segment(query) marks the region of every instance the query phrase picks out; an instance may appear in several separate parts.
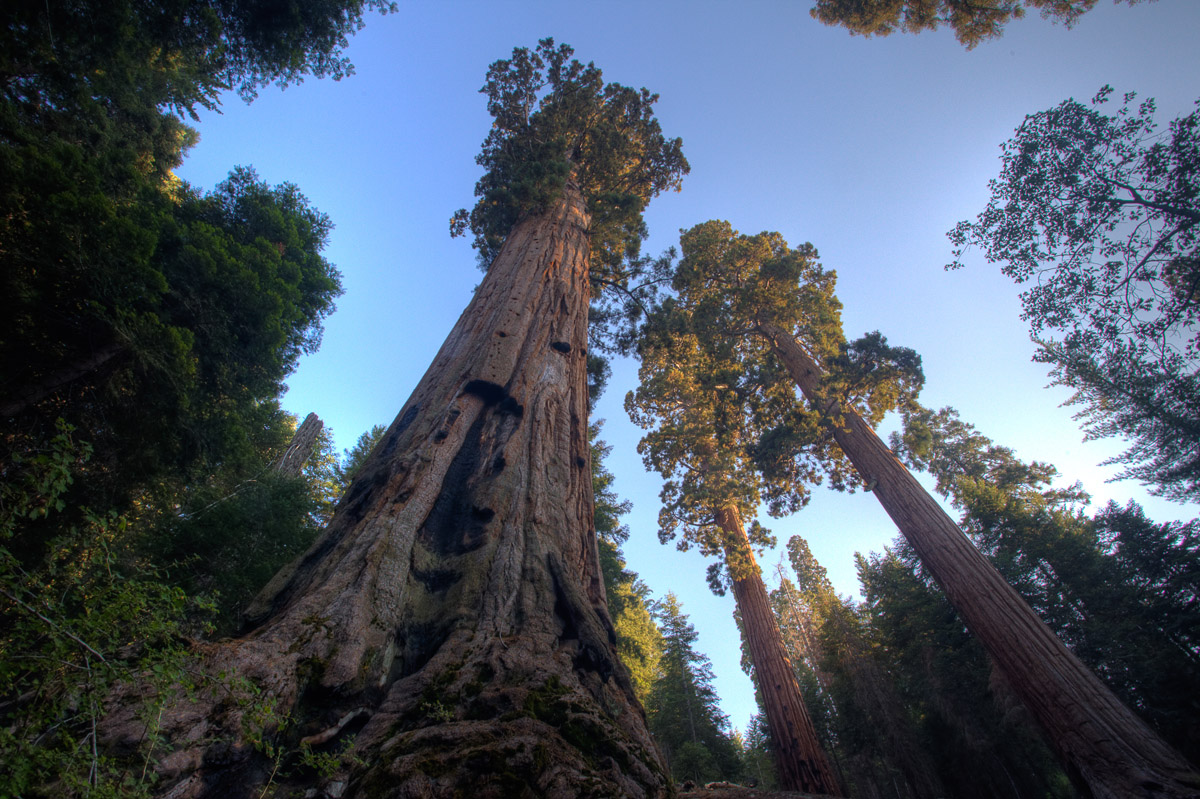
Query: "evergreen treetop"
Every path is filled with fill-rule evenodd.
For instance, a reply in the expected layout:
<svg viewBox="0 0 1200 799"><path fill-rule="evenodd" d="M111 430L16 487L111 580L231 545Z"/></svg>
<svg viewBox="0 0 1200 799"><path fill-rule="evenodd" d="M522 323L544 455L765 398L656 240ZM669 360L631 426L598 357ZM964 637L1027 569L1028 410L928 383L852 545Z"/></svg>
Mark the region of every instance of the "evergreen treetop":
<svg viewBox="0 0 1200 799"><path fill-rule="evenodd" d="M171 110L194 113L197 108L217 108L221 91L233 90L249 101L260 88L274 82L282 87L300 82L306 74L337 79L353 73L353 67L342 52L350 35L362 27L364 10L394 11L391 0L308 0L302 3L281 3L270 0L69 0L54 3L8 2L0 12L0 90L6 98L48 111L84 107L95 98L113 107Z"/></svg>
<svg viewBox="0 0 1200 799"><path fill-rule="evenodd" d="M660 661L660 674L651 691L647 706L650 727L658 743L664 750L676 779L691 779L701 782L722 779L737 779L740 771L740 759L730 734L728 718L720 709L716 692L712 685L714 675L709 658L694 648L698 636L676 596L669 592L655 606L654 612L662 633L662 655Z"/></svg>
<svg viewBox="0 0 1200 799"><path fill-rule="evenodd" d="M547 37L534 49L514 48L511 58L492 63L483 89L494 122L476 161L488 171L476 184L477 203L471 211L459 210L451 220L452 235L460 235L470 229L482 266L487 267L497 255L507 234L520 219L545 209L559 195L568 179L573 179L583 193L591 219L592 264L594 279L621 280L621 261L636 260L646 229L641 215L649 200L666 189L678 189L689 167L683 155L681 139L665 139L652 109L659 97L645 89L636 90L616 83L605 83L600 69L572 58L574 50Z"/></svg>
<svg viewBox="0 0 1200 799"><path fill-rule="evenodd" d="M694 227L682 234L682 259L675 270L672 286L675 293L649 319L639 344L641 386L625 399L632 420L648 430L638 447L647 465L665 476L659 538L668 541L682 528L681 549L696 544L707 556L719 553L724 541L713 515L724 506L736 506L744 518L752 519L763 500L773 516L795 512L807 502L810 487L828 478L833 488L853 488L855 472L824 423L852 407L872 423L914 394L921 384L919 357L907 349L893 348L876 332L850 344L843 339L834 273L823 269L811 244L791 249L777 232L742 237L726 222L712 221ZM803 402L763 332L770 326L791 332L826 373L824 398L811 407ZM770 541L765 529L753 522L748 535L759 546Z"/></svg>

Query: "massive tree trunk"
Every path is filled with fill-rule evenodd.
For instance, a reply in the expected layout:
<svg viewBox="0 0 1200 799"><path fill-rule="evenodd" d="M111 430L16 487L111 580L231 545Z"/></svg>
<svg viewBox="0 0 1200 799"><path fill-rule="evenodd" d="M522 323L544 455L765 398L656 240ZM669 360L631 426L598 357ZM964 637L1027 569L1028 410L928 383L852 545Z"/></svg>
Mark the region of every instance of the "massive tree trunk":
<svg viewBox="0 0 1200 799"><path fill-rule="evenodd" d="M807 400L812 403L829 403L822 411L841 422L830 425L834 438L960 614L1045 731L1074 782L1097 799L1127 799L1131 797L1200 797L1200 775L1117 698L1054 634L978 550L873 431L852 409L839 407L835 401L821 398L822 370L788 332L768 323L759 328Z"/></svg>
<svg viewBox="0 0 1200 799"><path fill-rule="evenodd" d="M208 673L232 668L252 680L293 719L281 742L335 748L353 733L356 764L325 780L296 768L277 784L343 797L663 796L669 785L627 673L617 659L599 566L593 519L585 376L588 301L588 216L578 187L569 182L562 199L546 212L518 223L424 377L346 493L325 532L307 553L274 578L248 612L253 631L207 652ZM243 743L206 745L201 738L229 735L248 714L215 696L169 711L162 730L177 749L161 763L170 797L258 797L274 766ZM127 712L110 720L110 736L136 737L142 732Z"/></svg>
<svg viewBox="0 0 1200 799"><path fill-rule="evenodd" d="M786 655L781 635L739 513L735 507L727 506L718 511L715 520L725 535L725 551L737 606L740 612L756 680L767 719L781 789L843 796L825 756L806 708L791 664Z"/></svg>

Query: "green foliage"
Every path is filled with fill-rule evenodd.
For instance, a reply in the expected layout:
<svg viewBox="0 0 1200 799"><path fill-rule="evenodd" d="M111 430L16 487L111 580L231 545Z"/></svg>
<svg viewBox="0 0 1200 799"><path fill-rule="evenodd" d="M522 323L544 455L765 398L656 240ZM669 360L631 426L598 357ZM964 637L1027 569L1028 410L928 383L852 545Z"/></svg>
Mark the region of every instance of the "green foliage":
<svg viewBox="0 0 1200 799"><path fill-rule="evenodd" d="M299 354L317 346L321 322L340 290L337 273L320 255L331 225L293 186L266 187L249 170L237 169L214 193L202 194L171 176L196 134L163 109L185 112L217 107L219 92L235 87L247 98L266 83L293 84L306 74L341 76L351 69L339 52L367 8L390 9L381 2L316 2L288 8L273 3L231 0L217 2L85 2L7 4L0 16L0 252L0 412L5 430L0 469L43 445L62 416L96 448L88 479L75 482L71 505L128 509L136 496L193 467L222 462L252 438L253 407L274 397Z"/></svg>
<svg viewBox="0 0 1200 799"><path fill-rule="evenodd" d="M596 532L600 540L609 542L618 546L629 539L629 527L621 523L620 518L632 510L632 503L617 496L613 488L614 476L603 463L613 448L598 437L605 420L598 420L589 424L589 433L592 469L592 485L594 501L594 516Z"/></svg>
<svg viewBox="0 0 1200 799"><path fill-rule="evenodd" d="M919 358L909 350L890 347L878 332L848 344L841 333L840 304L834 295L836 275L822 267L811 244L791 249L777 232L742 237L726 222L710 221L683 232L682 257L673 276L674 293L648 320L639 343L640 387L626 398L626 407L634 421L649 431L638 445L646 464L665 477L659 521L661 541L670 540L681 532L679 548L697 545L705 555L717 555L724 547L724 536L714 522L721 507L735 506L744 518L753 519L760 501L776 516L796 511L807 502L810 488L828 478L835 489L853 488L856 474L829 432L847 406L873 422L917 392L921 384ZM767 324L792 332L827 374L822 398L807 407L762 332ZM769 543L769 533L755 522L748 533L753 544Z"/></svg>
<svg viewBox="0 0 1200 799"><path fill-rule="evenodd" d="M1025 15L1027 8L1038 9L1044 18L1071 26L1096 4L1097 0L957 0L817 0L810 12L813 17L828 25L841 25L854 34L885 36L893 32L918 33L945 25L953 29L956 39L969 50L985 40L1001 36L1006 24ZM1126 0L1130 5L1140 0Z"/></svg>
<svg viewBox="0 0 1200 799"><path fill-rule="evenodd" d="M628 354L634 345L638 320L656 303L659 288L668 281L672 252L658 258L640 256L640 245L647 233L642 214L650 200L665 189L677 189L689 168L678 139L666 140L652 111L658 95L603 81L600 69L572 58L573 48L542 39L536 49L514 48L512 57L492 63L481 91L488 96L488 110L495 120L476 160L487 171L474 187L478 202L470 212L462 208L453 215L449 226L454 237L471 231L481 268L488 269L513 227L522 219L542 213L558 199L569 179L582 191L589 215L591 306L589 312L589 396L594 402L608 378L606 353Z"/></svg>
<svg viewBox="0 0 1200 799"><path fill-rule="evenodd" d="M275 467L279 453L286 449L296 429L296 419L272 402L261 407L251 451L243 458L230 457L202 479L192 479L169 495L173 511L147 514L139 519L138 552L163 567L164 575L191 594L212 595L217 611L214 625L220 634L236 633L241 623L241 611L279 569L305 552L324 527L344 489L343 476L353 471L384 429L379 425L361 436L356 446L337 459L328 430L323 430L316 447L297 478L282 474Z"/></svg>
<svg viewBox="0 0 1200 799"><path fill-rule="evenodd" d="M236 169L214 192L199 192L171 175L196 135L172 114L217 108L219 93L233 87L247 99L268 82L287 86L307 74L338 77L351 71L340 52L366 8L391 9L391 3L354 0L285 5L259 2L70 2L15 3L0 12L0 355L0 755L0 796L137 796L152 791L159 711L191 690L185 637L206 631L215 606L196 597L204 590L220 591L227 619L242 596L302 548L322 513L320 466L311 466L304 481L282 480L268 469L296 424L275 401L300 354L314 350L340 288L338 272L321 255L332 224L291 185L268 187L249 169ZM95 723L109 701L135 701L149 729L141 750L116 758L100 748Z"/></svg>
<svg viewBox="0 0 1200 799"><path fill-rule="evenodd" d="M668 593L654 608L664 638L660 677L654 684L647 706L650 729L668 761L676 781L688 779L701 783L719 779L736 780L740 773L740 758L731 736L728 719L719 709L717 697L711 683L714 677L709 659L693 648L697 635L674 594Z"/></svg>
<svg viewBox="0 0 1200 799"><path fill-rule="evenodd" d="M309 521L317 528L324 527L331 517L347 485L343 483L339 471L345 464L345 451L340 459L334 448L332 432L328 426L323 426L317 440L313 451L301 470L301 475L306 483L314 506L309 514Z"/></svg>
<svg viewBox="0 0 1200 799"><path fill-rule="evenodd" d="M608 595L610 609L617 638L617 650L622 662L629 671L637 698L644 706L648 704L653 687L661 673L662 637L650 610L652 603L648 589L644 583L636 579L636 574L622 568L623 574L633 574L634 580L619 582ZM618 566L624 565L618 552Z"/></svg>
<svg viewBox="0 0 1200 799"><path fill-rule="evenodd" d="M334 471L339 489L338 496L345 492L387 430L385 425L375 425L359 436L353 447L344 451L340 462L334 467Z"/></svg>
<svg viewBox="0 0 1200 799"><path fill-rule="evenodd" d="M1091 603L1099 606L1080 651L1082 659L1094 665L1125 701L1140 712L1168 741L1193 762L1200 758L1200 732L1193 721L1200 715L1200 611L1195 600L1200 594L1200 521L1154 524L1139 506L1132 502L1123 508L1111 503L1093 517L1092 522L1103 553L1103 574L1078 576L1091 579L1088 586L1101 595Z"/></svg>
<svg viewBox="0 0 1200 799"><path fill-rule="evenodd" d="M882 667L892 675L925 754L932 759L945 795L965 797L1069 797L1074 793L1038 731L1031 724L1015 696L995 671L979 643L969 634L941 592L919 573L915 555L901 543L896 551L858 561L865 609ZM859 717L858 725L876 725L875 719Z"/></svg>
<svg viewBox="0 0 1200 799"><path fill-rule="evenodd" d="M592 263L595 278L612 278L626 259L636 259L645 230L641 214L649 200L665 189L677 189L688 168L679 139L666 140L652 111L658 95L605 81L599 68L572 60L573 48L542 39L535 50L515 48L511 58L492 63L483 88L494 123L476 161L487 170L476 186L477 203L472 211L458 210L450 226L457 236L470 228L483 267L490 265L512 227L524 217L542 212L558 197L568 178L575 180L584 194L591 217Z"/></svg>
<svg viewBox="0 0 1200 799"><path fill-rule="evenodd" d="M1011 450L994 444L950 409L913 411L906 415L904 434L893 436L893 448L913 465L927 470L938 479L938 490L963 512L961 526L1051 628L1125 702L1153 725L1170 743L1194 759L1200 751L1200 741L1190 720L1200 708L1191 698L1200 694L1200 622L1194 603L1200 586L1200 524L1153 524L1135 503L1123 509L1111 504L1090 520L1078 507L1087 497L1077 485L1059 489L1051 485L1057 473L1049 464L1021 462Z"/></svg>
<svg viewBox="0 0 1200 799"><path fill-rule="evenodd" d="M786 547L796 581L794 586L780 563L780 585L770 597L810 715L825 750L830 753L851 796L888 794L919 797L946 796L936 768L910 712L901 699L896 682L881 660L880 642L863 607L837 595L803 537L793 535Z"/></svg>
<svg viewBox="0 0 1200 799"><path fill-rule="evenodd" d="M628 539L630 529L619 521L632 507L630 502L619 498L612 487L614 476L603 464L611 448L598 438L602 420L589 425L594 503L594 521L597 535L600 562L610 614L617 637L617 652L631 676L637 698L646 705L654 681L658 678L662 645L661 634L651 615L650 606L652 602L649 589L626 565L620 546Z"/></svg>
<svg viewBox="0 0 1200 799"><path fill-rule="evenodd" d="M180 111L217 107L220 92L233 89L248 101L259 88L274 82L281 87L300 82L306 74L337 79L353 73L353 67L341 53L348 36L362 26L363 9L394 10L394 4L380 0L319 0L296 5L252 0L220 0L216 2L128 0L75 0L50 4L10 3L1 14L0 84L11 98L48 108L64 108L92 97L106 98L115 105L128 105L134 99L145 108L164 106Z"/></svg>
<svg viewBox="0 0 1200 799"><path fill-rule="evenodd" d="M760 711L753 715L748 725L744 741L741 749L743 778L749 786L766 790L777 789L778 783L772 751L772 743L765 715Z"/></svg>
<svg viewBox="0 0 1200 799"><path fill-rule="evenodd" d="M817 638L822 603L833 597L832 587L826 592L812 593L802 591L786 576L781 562L777 568L780 584L768 596L781 636L786 654L790 662L809 717L812 721L821 749L837 758L834 748L837 742L834 724L836 710L832 703L826 676L822 671L821 654ZM742 667L749 673L752 667L746 643L743 639ZM790 540L802 540L797 535Z"/></svg>
<svg viewBox="0 0 1200 799"><path fill-rule="evenodd" d="M304 552L316 537L321 528L311 522L314 500L305 479L283 476L268 470L233 488L231 493L213 497L215 491L225 490L225 486L208 485L190 494L192 502L205 504L167 520L143 546L161 563L169 564L165 574L190 594L212 594L218 613L216 623L219 633L232 634L238 630L241 611L278 570Z"/></svg>
<svg viewBox="0 0 1200 799"><path fill-rule="evenodd" d="M1121 107L1109 116L1102 111L1113 90L1105 86L1089 106L1071 100L1027 118L1003 148L1001 175L989 184L993 197L975 222L962 222L949 234L958 259L973 245L1019 284L1032 284L1022 294L1025 317L1042 348L1035 359L1050 365L1054 383L1072 388L1089 438L1125 436L1132 444L1115 462L1128 466L1123 476L1138 479L1166 497L1194 501L1200 480L1200 270L1196 267L1200 219L1200 111L1173 120L1166 131L1158 130L1153 99L1134 105L1135 94L1126 94Z"/></svg>
<svg viewBox="0 0 1200 799"><path fill-rule="evenodd" d="M35 251L6 270L0 361L10 431L0 461L39 445L54 418L63 417L91 441L97 454L80 502L105 507L121 507L135 490L198 465L219 462L251 447L261 408L281 391L282 381L302 353L314 351L320 340L320 319L330 312L340 288L338 272L319 255L331 227L326 217L310 207L294 186L267 187L249 170L238 169L215 192L202 196L183 186L143 196L141 203L121 206L122 224L139 243L97 242L60 256ZM57 240L49 229L40 231L49 247ZM66 180L61 190L71 196L77 189Z"/></svg>
<svg viewBox="0 0 1200 799"><path fill-rule="evenodd" d="M188 673L189 655L184 644L184 620L207 607L161 580L159 574L130 560L122 550L127 521L123 517L81 509L82 520L46 544L44 557L33 565L19 561L8 548L15 536L17 519L61 514L73 464L88 457L88 446L75 443L70 427L62 425L47 451L22 463L22 480L5 483L0 516L0 784L0 797L44 796L148 796L152 787L156 721L165 704L194 683ZM144 699L139 709L149 731L140 751L124 759L105 754L97 739L97 724L118 684L137 684Z"/></svg>

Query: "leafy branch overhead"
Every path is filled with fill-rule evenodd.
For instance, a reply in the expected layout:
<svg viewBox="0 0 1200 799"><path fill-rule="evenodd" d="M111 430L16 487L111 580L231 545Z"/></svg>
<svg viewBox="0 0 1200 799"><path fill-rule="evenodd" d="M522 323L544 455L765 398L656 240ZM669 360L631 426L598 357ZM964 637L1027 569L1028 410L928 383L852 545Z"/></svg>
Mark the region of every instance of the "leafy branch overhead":
<svg viewBox="0 0 1200 799"><path fill-rule="evenodd" d="M1137 103L1130 92L1114 114L1103 113L1113 89L1105 87L1088 106L1071 99L1027 118L1003 147L1001 175L990 183L992 199L974 222L961 221L949 235L955 247L955 269L968 248L979 247L989 262L999 262L1004 273L1023 286L1024 315L1041 348L1035 359L1050 365L1055 383L1073 388L1089 438L1125 435L1133 445L1115 461L1129 466L1125 475L1150 484L1166 497L1193 498L1200 483L1200 191L1200 111L1173 120L1165 131L1156 125L1154 100Z"/></svg>
<svg viewBox="0 0 1200 799"><path fill-rule="evenodd" d="M97 99L107 104L129 108L132 99L149 109L165 108L194 115L198 107L217 109L222 92L232 90L248 101L255 97L258 89L273 83L282 87L300 83L306 75L339 79L355 71L344 52L350 36L363 26L364 11L393 12L397 6L389 0L308 0L302 3L282 3L271 0L73 0L49 3L6 3L0 15L0 92L7 98L61 111Z"/></svg>
<svg viewBox="0 0 1200 799"><path fill-rule="evenodd" d="M945 26L952 29L958 42L969 50L986 40L1000 37L1009 22L1023 18L1029 9L1039 10L1043 18L1072 27L1084 13L1096 6L1097 0L957 0L817 0L810 10L811 16L828 25L841 25L852 33L867 36L885 36L894 32L917 33ZM1131 5L1140 0L1123 0Z"/></svg>
<svg viewBox="0 0 1200 799"><path fill-rule="evenodd" d="M621 280L621 261L636 259L646 230L641 215L649 200L666 189L678 189L689 167L683 155L681 139L665 139L652 109L659 97L645 89L636 90L616 83L605 83L600 69L572 58L573 49L546 38L535 49L515 48L511 58L492 63L483 89L494 123L476 161L488 171L475 186L478 201L472 210L460 209L451 220L452 235L461 235L470 229L483 268L491 264L510 230L520 219L543 210L557 197L568 179L574 179L583 193L591 216L592 271L594 280Z"/></svg>

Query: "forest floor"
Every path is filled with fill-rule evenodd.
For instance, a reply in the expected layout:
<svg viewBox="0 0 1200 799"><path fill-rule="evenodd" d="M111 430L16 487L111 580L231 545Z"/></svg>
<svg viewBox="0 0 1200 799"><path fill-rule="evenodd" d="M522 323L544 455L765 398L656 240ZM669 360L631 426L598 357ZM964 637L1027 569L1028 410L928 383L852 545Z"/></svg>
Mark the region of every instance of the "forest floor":
<svg viewBox="0 0 1200 799"><path fill-rule="evenodd" d="M685 783L680 787L679 799L835 799L827 794L814 794L784 791L751 788L726 782L718 782L701 786L690 783Z"/></svg>

